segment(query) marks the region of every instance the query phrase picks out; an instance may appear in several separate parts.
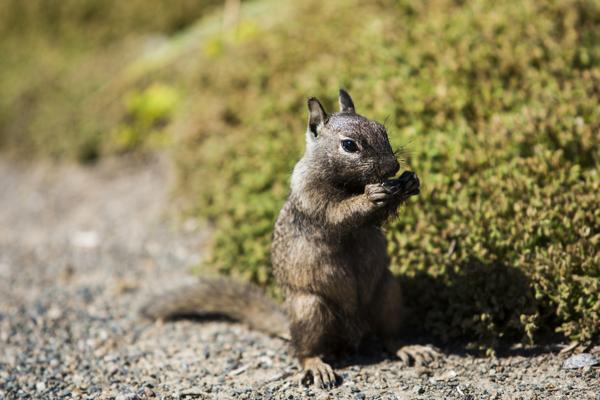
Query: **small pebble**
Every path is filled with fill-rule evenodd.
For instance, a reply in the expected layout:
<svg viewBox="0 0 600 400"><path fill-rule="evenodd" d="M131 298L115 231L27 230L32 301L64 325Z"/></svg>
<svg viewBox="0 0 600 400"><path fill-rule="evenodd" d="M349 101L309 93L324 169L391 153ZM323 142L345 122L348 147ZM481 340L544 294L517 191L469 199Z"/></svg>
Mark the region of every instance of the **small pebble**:
<svg viewBox="0 0 600 400"><path fill-rule="evenodd" d="M594 366L600 364L600 361L593 355L589 353L580 353L582 354L577 354L570 357L564 362L562 367L565 369L577 369L585 367L589 367Z"/></svg>

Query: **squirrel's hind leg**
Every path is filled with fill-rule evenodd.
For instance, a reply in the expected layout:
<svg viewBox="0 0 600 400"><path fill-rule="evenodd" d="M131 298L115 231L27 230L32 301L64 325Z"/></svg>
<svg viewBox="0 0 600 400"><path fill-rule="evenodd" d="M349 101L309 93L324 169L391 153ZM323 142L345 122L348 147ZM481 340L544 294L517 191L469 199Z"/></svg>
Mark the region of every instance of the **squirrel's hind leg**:
<svg viewBox="0 0 600 400"><path fill-rule="evenodd" d="M414 365L419 367L431 364L440 358L440 352L432 346L428 345L404 345L401 340L403 317L402 296L400 282L388 271L387 271L373 300L371 306L371 326L374 332L383 340L386 350L392 354L396 355L402 362L406 366Z"/></svg>
<svg viewBox="0 0 600 400"><path fill-rule="evenodd" d="M335 317L325 302L317 295L305 293L292 295L287 301L289 307L291 342L303 369L302 384L307 385L313 383L322 388L331 388L337 385L339 380L331 366L322 360L322 356L331 351L335 346Z"/></svg>

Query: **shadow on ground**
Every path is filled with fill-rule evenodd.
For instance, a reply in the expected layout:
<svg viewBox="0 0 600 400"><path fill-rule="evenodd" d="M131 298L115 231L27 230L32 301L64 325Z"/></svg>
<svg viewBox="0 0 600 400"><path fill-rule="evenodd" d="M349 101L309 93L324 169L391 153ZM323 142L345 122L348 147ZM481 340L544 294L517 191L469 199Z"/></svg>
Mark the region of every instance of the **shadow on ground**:
<svg viewBox="0 0 600 400"><path fill-rule="evenodd" d="M486 263L478 259L471 259L448 271L442 276L434 276L425 272L418 272L412 276L404 275L400 276L407 308L406 323L402 339L406 345L432 345L438 348L444 356L454 355L486 358L486 349L493 349L496 357L500 359L518 356L531 357L558 352L565 341L563 336L546 332L536 334L536 345L530 344L527 337L519 336L518 332L522 330L522 317L514 310L523 310L525 305L530 315L534 315L538 310L529 279L519 270L501 263ZM372 365L397 358L385 351L383 346L376 338L370 338L362 345L360 353L332 360L337 369L355 365ZM478 337L468 337L465 332L471 332L474 328L482 334ZM486 343L481 347L472 346L470 342ZM503 339L499 340L488 332L501 335ZM461 324L465 320L471 321L469 325Z"/></svg>

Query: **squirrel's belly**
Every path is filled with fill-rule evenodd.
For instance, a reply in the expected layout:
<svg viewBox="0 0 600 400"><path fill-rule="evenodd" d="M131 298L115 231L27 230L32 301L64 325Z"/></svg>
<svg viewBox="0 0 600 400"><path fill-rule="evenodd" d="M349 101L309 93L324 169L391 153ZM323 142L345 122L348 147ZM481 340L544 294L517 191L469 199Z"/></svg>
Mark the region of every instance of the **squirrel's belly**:
<svg viewBox="0 0 600 400"><path fill-rule="evenodd" d="M348 315L354 314L362 305L369 302L374 288L380 277L387 267L388 261L385 252L385 241L382 237L360 234L345 238L331 238L308 236L299 234L273 245L273 263L276 280L281 287L295 291L303 291L320 295L344 309Z"/></svg>

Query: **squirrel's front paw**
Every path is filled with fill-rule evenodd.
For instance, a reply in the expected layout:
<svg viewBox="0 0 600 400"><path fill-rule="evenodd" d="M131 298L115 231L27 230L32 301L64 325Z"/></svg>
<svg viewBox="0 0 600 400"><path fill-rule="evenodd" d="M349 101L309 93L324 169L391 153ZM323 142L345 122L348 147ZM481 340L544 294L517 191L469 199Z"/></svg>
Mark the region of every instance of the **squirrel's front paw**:
<svg viewBox="0 0 600 400"><path fill-rule="evenodd" d="M389 188L385 186L385 184L380 183L376 184L370 184L365 186L365 193L368 199L375 205L379 207L386 205L388 202L394 198L395 194L394 192L389 190Z"/></svg>
<svg viewBox="0 0 600 400"><path fill-rule="evenodd" d="M391 179L383 183L383 187L387 189L391 193L404 199L405 199L411 196L419 194L420 190L420 182L417 176L414 172L410 171L405 171L399 178L395 179Z"/></svg>

